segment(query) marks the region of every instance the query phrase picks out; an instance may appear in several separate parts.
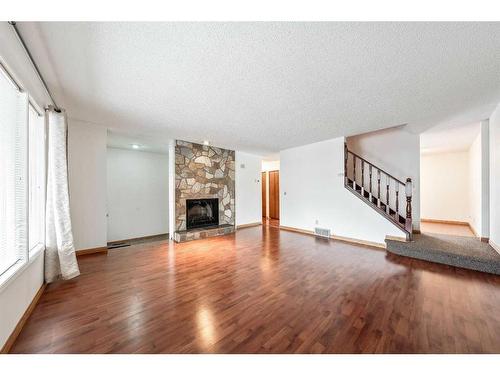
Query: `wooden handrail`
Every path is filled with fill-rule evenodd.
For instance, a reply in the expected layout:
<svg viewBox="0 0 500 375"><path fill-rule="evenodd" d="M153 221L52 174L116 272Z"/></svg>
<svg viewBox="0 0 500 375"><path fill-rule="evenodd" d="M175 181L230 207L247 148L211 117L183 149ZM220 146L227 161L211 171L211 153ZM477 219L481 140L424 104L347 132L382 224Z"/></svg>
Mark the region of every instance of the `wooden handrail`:
<svg viewBox="0 0 500 375"><path fill-rule="evenodd" d="M412 182L410 178L407 178L405 183L395 177L347 148L347 143L344 146L344 174L345 186L350 189L387 218L398 226L406 231L408 240L412 238ZM405 212L400 212L401 207L400 203L400 185L404 187L406 202ZM372 190L372 179L373 169L376 169L377 175L377 188L376 192ZM369 189L365 189L365 163L368 164L369 180ZM358 175L356 166L358 158L361 162L360 167L361 171L360 186L356 181ZM381 175L385 175L384 182L385 197L381 198ZM349 177L349 154L352 154L352 182ZM391 206L391 191L395 191L395 199L394 206ZM391 189L392 184L389 180L394 180L394 190ZM374 196L377 202L371 201ZM401 222L404 221L404 226Z"/></svg>
<svg viewBox="0 0 500 375"><path fill-rule="evenodd" d="M399 183L404 186L405 184L405 183L393 176L384 170L378 167L357 154L351 151L346 148L347 153L352 155L370 165L373 167L374 167L386 175Z"/></svg>

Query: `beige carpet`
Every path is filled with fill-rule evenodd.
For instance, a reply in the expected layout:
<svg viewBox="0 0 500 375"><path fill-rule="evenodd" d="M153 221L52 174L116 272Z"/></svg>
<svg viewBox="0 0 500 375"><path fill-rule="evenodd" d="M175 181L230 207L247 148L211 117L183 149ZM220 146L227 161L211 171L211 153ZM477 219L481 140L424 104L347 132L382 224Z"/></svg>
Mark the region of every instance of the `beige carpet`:
<svg viewBox="0 0 500 375"><path fill-rule="evenodd" d="M476 238L433 234L421 234L414 236L413 242L406 242L386 240L387 246L387 251L399 255L411 257L458 267L496 274L500 274L500 254L495 251L489 244L482 242Z"/></svg>

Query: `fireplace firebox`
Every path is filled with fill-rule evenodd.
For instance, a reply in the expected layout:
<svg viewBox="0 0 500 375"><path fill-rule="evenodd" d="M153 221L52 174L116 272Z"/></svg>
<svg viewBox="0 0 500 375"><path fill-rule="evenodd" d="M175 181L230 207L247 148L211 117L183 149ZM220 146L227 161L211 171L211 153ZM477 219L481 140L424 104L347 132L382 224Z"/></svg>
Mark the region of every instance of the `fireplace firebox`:
<svg viewBox="0 0 500 375"><path fill-rule="evenodd" d="M206 199L186 199L186 226L187 230L191 229L215 226L219 225L219 221L218 198L210 198Z"/></svg>

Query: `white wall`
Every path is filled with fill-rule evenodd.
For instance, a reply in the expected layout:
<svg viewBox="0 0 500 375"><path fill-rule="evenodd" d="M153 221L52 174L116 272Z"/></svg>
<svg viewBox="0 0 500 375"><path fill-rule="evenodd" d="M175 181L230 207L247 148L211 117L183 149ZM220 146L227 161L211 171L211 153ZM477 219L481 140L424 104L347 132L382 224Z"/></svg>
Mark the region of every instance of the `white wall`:
<svg viewBox="0 0 500 375"><path fill-rule="evenodd" d="M280 225L307 230L313 230L315 226L331 229L333 235L346 237L384 244L385 236L389 235L403 237L405 233L387 220L344 187L344 137L285 150L280 152L280 198L281 212Z"/></svg>
<svg viewBox="0 0 500 375"><path fill-rule="evenodd" d="M169 212L169 237L172 241L174 239L175 225L176 212L175 211L175 140L169 140L168 153L169 164L168 173L168 186L169 196L168 200Z"/></svg>
<svg viewBox="0 0 500 375"><path fill-rule="evenodd" d="M262 205L261 182L261 157L259 156L236 151L235 156L236 173L235 180L236 226L247 224L257 223L262 221Z"/></svg>
<svg viewBox="0 0 500 375"><path fill-rule="evenodd" d="M421 160L421 217L427 219L446 220L468 222L473 229L477 236L487 238L489 234L489 157L489 124L487 120L481 122L480 131L476 136L468 150L459 152L442 152L422 155Z"/></svg>
<svg viewBox="0 0 500 375"><path fill-rule="evenodd" d="M1 349L16 326L38 291L44 282L44 260L43 251L40 251L34 258L30 259L29 263L25 268L5 285L0 288L0 349Z"/></svg>
<svg viewBox="0 0 500 375"><path fill-rule="evenodd" d="M469 183L470 179L469 170L469 151L457 152L429 154L425 154L421 156L420 172L421 172L421 216L423 219L446 220L468 222L471 220L470 202L471 194Z"/></svg>
<svg viewBox="0 0 500 375"><path fill-rule="evenodd" d="M107 228L107 241L115 241L168 233L168 166L168 155L164 154L112 148L107 148L107 211L108 215Z"/></svg>
<svg viewBox="0 0 500 375"><path fill-rule="evenodd" d="M480 232L476 232L483 238L489 238L490 234L490 150L489 120L484 120L480 122L481 145L481 208L482 206L481 215L481 228Z"/></svg>
<svg viewBox="0 0 500 375"><path fill-rule="evenodd" d="M469 190L469 217L467 221L473 229L477 235L481 236L482 230L482 170L481 165L482 161L481 138L481 133L480 131L470 148L468 154L468 178L467 182Z"/></svg>
<svg viewBox="0 0 500 375"><path fill-rule="evenodd" d="M401 126L358 135L347 138L347 143L349 150L357 154L377 166L383 169L395 177L404 182L409 177L413 180L412 214L413 220L413 227L419 230L420 214L420 135L409 132L404 126Z"/></svg>
<svg viewBox="0 0 500 375"><path fill-rule="evenodd" d="M43 283L43 270L44 264L42 251L36 257L32 258L26 267L6 283L0 287L0 348L2 348ZM23 87L37 103L42 108L51 103L26 56L10 25L6 22L0 22L0 41L1 61L15 77Z"/></svg>
<svg viewBox="0 0 500 375"><path fill-rule="evenodd" d="M495 248L500 252L500 103L490 117L489 122L489 128L490 142L489 146L490 156L490 218L490 231L489 235L490 241Z"/></svg>
<svg viewBox="0 0 500 375"><path fill-rule="evenodd" d="M106 214L106 148L107 132L106 128L89 123L68 119L68 146L69 188L71 217L74 241L77 250L101 247L105 247L107 243Z"/></svg>
<svg viewBox="0 0 500 375"><path fill-rule="evenodd" d="M280 168L280 161L278 160L271 161L263 160L261 164L262 164L261 170L264 172L265 171L270 171L279 170Z"/></svg>

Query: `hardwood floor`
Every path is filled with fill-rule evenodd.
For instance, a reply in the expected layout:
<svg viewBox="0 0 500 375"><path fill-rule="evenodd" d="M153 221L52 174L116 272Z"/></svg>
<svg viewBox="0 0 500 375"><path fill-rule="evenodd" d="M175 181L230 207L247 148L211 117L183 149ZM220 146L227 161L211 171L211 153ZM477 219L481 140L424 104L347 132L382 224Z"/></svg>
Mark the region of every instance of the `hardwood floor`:
<svg viewBox="0 0 500 375"><path fill-rule="evenodd" d="M79 258L82 275L74 280L49 285L12 349L13 353L368 353L500 353L500 277L391 255L384 251L340 242L317 239L311 236L280 230L270 225L243 229L232 235L172 245L164 241L112 250L106 255L90 255Z"/></svg>
<svg viewBox="0 0 500 375"><path fill-rule="evenodd" d="M264 218L263 219L262 224L265 225L273 227L279 228L280 224L278 219Z"/></svg>

